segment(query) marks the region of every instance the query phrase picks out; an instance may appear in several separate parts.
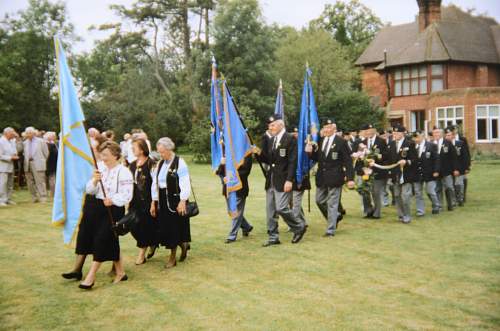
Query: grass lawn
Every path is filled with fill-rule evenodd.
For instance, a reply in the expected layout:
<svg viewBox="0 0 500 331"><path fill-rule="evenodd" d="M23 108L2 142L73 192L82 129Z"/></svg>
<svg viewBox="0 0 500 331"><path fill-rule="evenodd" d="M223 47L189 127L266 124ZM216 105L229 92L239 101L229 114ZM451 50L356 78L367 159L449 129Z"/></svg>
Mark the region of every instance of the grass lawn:
<svg viewBox="0 0 500 331"><path fill-rule="evenodd" d="M51 204L32 204L26 191L16 192L17 206L0 209L0 329L49 330L269 330L420 330L464 330L500 329L500 162L474 163L470 180L467 205L454 211L417 219L407 226L397 222L394 207L384 208L382 221L361 219L360 197L354 192L344 192L343 201L348 213L335 238L322 238L326 224L312 200L312 213L306 213L310 226L304 240L297 245L290 244L291 234L281 231L282 245L268 248L260 247L266 241L264 180L258 165L254 165L251 180L251 194L247 202L246 215L256 228L250 236L230 245L223 243L230 225L218 179L212 175L208 165L189 165L202 214L192 220L192 249L186 262L173 269L164 270L168 251L162 250L145 265L134 266L137 252L133 238L129 235L120 239L129 281L113 286L106 274L112 264L106 263L99 273L94 289L86 293L77 288L78 282L64 280L59 274L70 270L74 261L74 250L63 247L61 229L50 226Z"/></svg>

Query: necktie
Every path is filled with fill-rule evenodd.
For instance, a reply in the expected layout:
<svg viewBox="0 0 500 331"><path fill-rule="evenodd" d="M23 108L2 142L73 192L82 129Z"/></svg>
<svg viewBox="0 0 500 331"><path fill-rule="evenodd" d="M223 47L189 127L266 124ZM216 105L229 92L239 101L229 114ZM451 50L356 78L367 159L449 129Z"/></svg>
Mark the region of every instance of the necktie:
<svg viewBox="0 0 500 331"><path fill-rule="evenodd" d="M278 141L278 136L275 136L273 142L273 150L276 150L277 149Z"/></svg>

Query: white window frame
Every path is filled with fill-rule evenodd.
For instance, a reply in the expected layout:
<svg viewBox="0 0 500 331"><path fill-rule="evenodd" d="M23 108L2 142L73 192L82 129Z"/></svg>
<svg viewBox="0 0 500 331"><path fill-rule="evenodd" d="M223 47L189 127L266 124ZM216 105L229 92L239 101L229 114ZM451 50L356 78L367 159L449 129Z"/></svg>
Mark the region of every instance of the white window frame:
<svg viewBox="0 0 500 331"><path fill-rule="evenodd" d="M465 109L464 105L449 105L451 106L446 106L436 107L435 110L436 122L436 126L439 127L439 124L440 120L444 120L439 118L439 111L440 109L444 109L445 113L445 117L444 118L445 122L452 121L452 125L457 125L457 120L461 120L462 122L462 129L464 134L465 132ZM447 108L453 108L454 117L447 117ZM462 116L457 118L456 113L456 109L458 108L462 108ZM442 129L446 129L446 126L443 128Z"/></svg>
<svg viewBox="0 0 500 331"><path fill-rule="evenodd" d="M499 133L499 137L495 139L491 139L492 132L492 128L491 123L492 119L497 119L499 124L498 124L498 130L500 131L500 104L476 104L475 107L475 137L477 143L496 143L500 142L500 132ZM486 126L487 139L478 139L478 119L487 119ZM493 106L499 107L499 116L489 116L489 108ZM478 107L486 107L487 116L478 116Z"/></svg>

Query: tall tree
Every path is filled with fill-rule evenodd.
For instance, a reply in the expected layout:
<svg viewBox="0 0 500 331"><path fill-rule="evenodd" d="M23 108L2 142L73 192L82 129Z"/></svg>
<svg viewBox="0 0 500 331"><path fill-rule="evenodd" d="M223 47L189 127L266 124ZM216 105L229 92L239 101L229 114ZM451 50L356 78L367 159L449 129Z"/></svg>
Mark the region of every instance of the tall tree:
<svg viewBox="0 0 500 331"><path fill-rule="evenodd" d="M373 12L373 11L364 5L359 0L341 1L337 0L334 4L327 4L322 14L318 19L311 21L311 26L315 28L320 28L324 29L332 34L333 38L343 45L348 47L351 59L355 61L371 41L382 26L382 22Z"/></svg>

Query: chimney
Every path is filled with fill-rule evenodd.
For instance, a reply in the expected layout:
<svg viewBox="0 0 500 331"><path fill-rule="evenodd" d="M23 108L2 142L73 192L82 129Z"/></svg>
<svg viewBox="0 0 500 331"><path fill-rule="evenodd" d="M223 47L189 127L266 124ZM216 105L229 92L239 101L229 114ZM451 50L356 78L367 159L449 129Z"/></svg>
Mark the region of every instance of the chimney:
<svg viewBox="0 0 500 331"><path fill-rule="evenodd" d="M427 28L431 24L440 20L441 18L441 0L417 0L419 8L419 13L418 17L419 25L419 32L421 32Z"/></svg>

